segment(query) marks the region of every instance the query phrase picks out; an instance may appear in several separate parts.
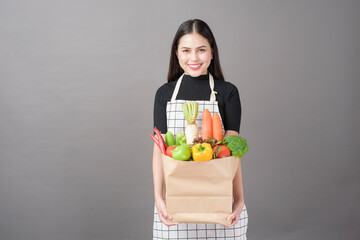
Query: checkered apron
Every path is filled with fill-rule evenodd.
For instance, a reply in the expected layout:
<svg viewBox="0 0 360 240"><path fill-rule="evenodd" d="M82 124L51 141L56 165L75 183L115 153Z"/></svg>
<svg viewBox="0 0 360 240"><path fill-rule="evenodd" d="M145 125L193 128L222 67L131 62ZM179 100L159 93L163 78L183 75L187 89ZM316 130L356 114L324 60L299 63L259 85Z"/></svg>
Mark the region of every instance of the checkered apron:
<svg viewBox="0 0 360 240"><path fill-rule="evenodd" d="M201 239L218 239L247 240L246 236L248 217L246 206L245 205L239 219L238 223L234 226L227 228L219 224L199 223L180 223L177 225L168 227L160 221L156 207L154 205L153 239L154 240L163 240L167 239L171 240L180 239L184 240L186 239L190 240ZM172 96L171 101L167 103L166 111L167 117L167 125L168 131L171 131L175 135L180 132L185 132L185 128L187 124L186 120L183 115L182 104L188 102L187 100L176 100L183 76L183 74L178 80ZM207 108L211 114L218 113L220 117L218 105L215 94L214 87L214 81L212 75L209 73L209 82L211 90L210 101L197 101L199 105L198 109L199 111L196 123L199 128L199 133L201 132L202 120L201 116L204 109ZM224 128L222 124L223 130L224 132Z"/></svg>

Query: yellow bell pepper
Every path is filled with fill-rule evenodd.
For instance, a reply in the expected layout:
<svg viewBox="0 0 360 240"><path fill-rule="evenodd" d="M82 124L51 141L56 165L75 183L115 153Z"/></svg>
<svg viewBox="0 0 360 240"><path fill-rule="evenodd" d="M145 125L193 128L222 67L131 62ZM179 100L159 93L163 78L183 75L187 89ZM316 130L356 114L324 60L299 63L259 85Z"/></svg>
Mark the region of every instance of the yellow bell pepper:
<svg viewBox="0 0 360 240"><path fill-rule="evenodd" d="M208 143L197 143L199 144L195 144L192 148L192 156L194 161L208 161L212 159L213 159L213 151L211 145Z"/></svg>

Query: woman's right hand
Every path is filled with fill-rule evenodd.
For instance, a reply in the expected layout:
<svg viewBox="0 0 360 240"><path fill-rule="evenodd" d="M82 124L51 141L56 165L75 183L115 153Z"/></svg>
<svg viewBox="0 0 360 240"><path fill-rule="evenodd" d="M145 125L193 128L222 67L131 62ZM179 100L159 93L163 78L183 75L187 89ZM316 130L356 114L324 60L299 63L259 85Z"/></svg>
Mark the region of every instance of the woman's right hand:
<svg viewBox="0 0 360 240"><path fill-rule="evenodd" d="M157 199L155 203L158 213L159 218L161 222L165 224L165 225L169 227L169 226L173 226L179 224L176 222L172 222L172 217L168 214L165 201L164 199Z"/></svg>

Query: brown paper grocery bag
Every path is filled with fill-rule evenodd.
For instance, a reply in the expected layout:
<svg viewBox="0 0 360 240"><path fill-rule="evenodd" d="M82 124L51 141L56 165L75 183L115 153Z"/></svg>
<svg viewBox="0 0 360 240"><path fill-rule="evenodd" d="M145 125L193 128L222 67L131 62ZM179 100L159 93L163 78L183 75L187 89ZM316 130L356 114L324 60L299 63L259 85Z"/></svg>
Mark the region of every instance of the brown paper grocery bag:
<svg viewBox="0 0 360 240"><path fill-rule="evenodd" d="M162 154L162 160L166 189L166 203L168 212L173 218L173 222L216 223L228 226L232 223L226 220L228 216L232 213L233 186L233 182L239 162L239 159L235 157L229 157L201 162L177 160Z"/></svg>

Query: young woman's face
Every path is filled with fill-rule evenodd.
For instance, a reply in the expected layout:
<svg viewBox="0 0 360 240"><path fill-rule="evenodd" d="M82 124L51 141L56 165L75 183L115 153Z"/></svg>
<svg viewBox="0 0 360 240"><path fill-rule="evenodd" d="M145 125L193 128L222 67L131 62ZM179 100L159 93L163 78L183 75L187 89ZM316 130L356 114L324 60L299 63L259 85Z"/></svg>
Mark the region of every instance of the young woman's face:
<svg viewBox="0 0 360 240"><path fill-rule="evenodd" d="M197 77L208 73L208 68L211 62L212 56L212 50L208 40L201 35L197 33L192 33L184 35L180 38L178 48L176 53L181 67L186 75L189 75L193 77Z"/></svg>

